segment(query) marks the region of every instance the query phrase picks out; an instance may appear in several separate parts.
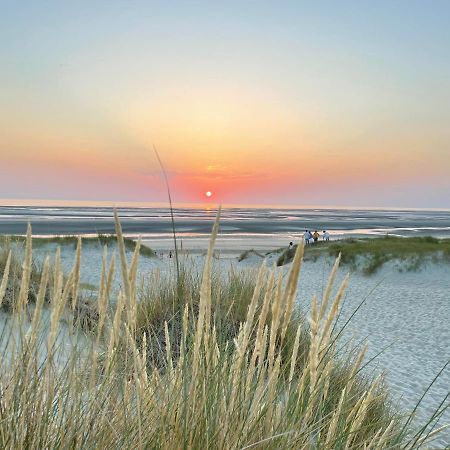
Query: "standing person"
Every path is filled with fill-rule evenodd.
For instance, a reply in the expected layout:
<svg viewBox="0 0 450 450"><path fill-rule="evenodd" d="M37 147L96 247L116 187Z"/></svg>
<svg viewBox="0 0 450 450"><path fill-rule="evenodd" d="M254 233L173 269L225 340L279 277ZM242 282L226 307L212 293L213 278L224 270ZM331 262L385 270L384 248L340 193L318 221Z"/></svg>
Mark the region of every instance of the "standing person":
<svg viewBox="0 0 450 450"><path fill-rule="evenodd" d="M307 230L305 230L305 232L303 236L305 244L306 245L308 245L310 242L311 235L309 231Z"/></svg>
<svg viewBox="0 0 450 450"><path fill-rule="evenodd" d="M169 257L171 260L172 256L172 251L169 251Z"/></svg>
<svg viewBox="0 0 450 450"><path fill-rule="evenodd" d="M289 250L293 249L293 244L292 240L289 244L288 248Z"/></svg>
<svg viewBox="0 0 450 450"><path fill-rule="evenodd" d="M330 235L325 229L323 232L323 241L329 241L330 237Z"/></svg>
<svg viewBox="0 0 450 450"><path fill-rule="evenodd" d="M313 235L314 243L317 243L318 241L319 236L320 236L317 230L316 229Z"/></svg>

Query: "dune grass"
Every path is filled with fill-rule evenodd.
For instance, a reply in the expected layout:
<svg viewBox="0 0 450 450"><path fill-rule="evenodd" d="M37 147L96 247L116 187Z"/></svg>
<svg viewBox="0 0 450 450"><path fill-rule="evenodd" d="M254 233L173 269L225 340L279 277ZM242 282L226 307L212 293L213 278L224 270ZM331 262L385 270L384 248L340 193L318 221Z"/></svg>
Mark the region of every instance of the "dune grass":
<svg viewBox="0 0 450 450"><path fill-rule="evenodd" d="M412 271L417 270L426 262L428 257L437 262L450 262L450 239L438 239L431 237L406 237L384 236L385 237L367 239L367 238L358 239L352 238L337 241L321 242L305 247L305 258L316 258L323 255L328 255L334 257L341 255L341 263L350 265L354 269L358 269L367 275L371 275L380 269L386 262L394 260L403 261L402 270ZM292 261L296 246L292 249L285 249L278 259L277 265L281 266Z"/></svg>
<svg viewBox="0 0 450 450"><path fill-rule="evenodd" d="M441 259L448 260L450 253L450 239L438 239L431 237L412 237L406 238L390 236L380 237L380 238L364 240L358 240L354 239L331 244L328 249L331 256L335 256L341 253L343 263L355 265L357 261L358 256L367 255L369 258L364 269L365 273L370 274L376 272L385 262L396 259L409 262L409 270L417 270L425 260L425 256L434 256Z"/></svg>
<svg viewBox="0 0 450 450"><path fill-rule="evenodd" d="M7 274L0 289L0 294L2 297L1 305L3 309L10 309L14 307L15 300L18 298L21 287L21 281L23 270L22 264L17 253L12 249L9 241L5 241L0 247L0 274ZM34 302L36 298L39 289L41 276L41 272L31 259L29 262L29 272L28 276L29 280L28 288L26 293L27 297L27 302ZM47 291L44 298L49 299L49 292Z"/></svg>
<svg viewBox="0 0 450 450"><path fill-rule="evenodd" d="M97 301L96 327L87 335L92 343L81 351L75 339L58 340L63 314L75 307L69 296L79 289L79 256L75 260L73 271L65 278L59 265L51 268L48 257L43 266L36 302L30 307L26 294L30 288L32 240L28 235L19 292L11 319L0 335L0 346L4 353L0 363L0 447L5 448L77 448L247 449L251 448L354 449L420 448L427 432L411 435L408 424L391 409L381 377L374 379L361 375L364 351L337 357L334 325L347 283L347 277L333 299L331 294L340 260L335 264L322 300L312 299L309 324L295 310L296 289L304 249L297 249L290 272L285 279L275 268L270 270L263 266L258 272L215 274L212 266L214 241L219 227L216 221L202 276L184 267L178 283L157 273L141 285L137 285L137 264L141 248L137 243L132 263L128 265L120 225L117 221L119 259L122 275L122 289L113 299L112 288L115 260L107 267L105 254ZM44 297L51 283L49 316L44 315ZM9 272L4 269L0 290L0 304L3 299L1 287L8 283ZM69 325L69 337L76 335L75 325ZM42 333L44 317L49 317L48 325Z"/></svg>
<svg viewBox="0 0 450 450"><path fill-rule="evenodd" d="M249 249L251 250L247 250L240 254L240 255L238 258L238 262L240 262L244 260L249 258L250 256L254 255L261 258L264 258L265 255L253 249Z"/></svg>
<svg viewBox="0 0 450 450"><path fill-rule="evenodd" d="M45 246L49 244L55 244L61 246L72 246L76 249L79 237L71 235L59 235L61 236L38 237L33 237L32 239L34 248L37 248ZM117 240L117 236L110 234L99 234L96 236L84 236L81 238L84 245L115 245ZM0 245L4 246L13 243L19 243L24 244L27 238L23 236L14 235L12 236L0 236ZM156 257L155 251L149 247L141 243L140 248L140 255L146 257ZM134 251L136 247L136 241L130 238L123 237L124 244L127 250Z"/></svg>

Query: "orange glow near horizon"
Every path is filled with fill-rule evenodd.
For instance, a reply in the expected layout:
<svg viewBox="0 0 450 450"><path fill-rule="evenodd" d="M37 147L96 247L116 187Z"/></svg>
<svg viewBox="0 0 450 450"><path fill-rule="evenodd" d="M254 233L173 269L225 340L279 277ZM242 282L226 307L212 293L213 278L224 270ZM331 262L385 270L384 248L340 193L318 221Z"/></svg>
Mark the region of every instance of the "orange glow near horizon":
<svg viewBox="0 0 450 450"><path fill-rule="evenodd" d="M0 143L0 195L12 199L32 198L101 203L164 203L168 197L165 179L153 150L154 143L164 164L173 202L181 204L304 205L358 205L362 206L447 207L450 189L450 113L448 97L450 90L449 40L446 35L447 6L419 4L409 9L397 4L365 6L356 3L338 8L325 8L312 2L289 2L282 8L275 2L246 4L245 12L239 2L211 2L206 5L177 3L173 9L147 1L129 5L101 0L87 6L80 2L58 2L50 15L35 2L25 7L13 1L0 31L1 62Z"/></svg>
<svg viewBox="0 0 450 450"><path fill-rule="evenodd" d="M257 86L210 85L203 83L192 86L170 86L171 90L158 92L149 109L150 98L131 98L127 108L117 108L111 120L114 126L87 129L80 125L73 127L56 116L53 122L34 117L25 118L20 129L11 116L0 141L3 168L9 168L0 181L0 186L4 192L20 178L26 180L25 185L10 190L8 197L28 197L38 192L39 197L53 198L57 195L73 199L158 202L164 201L166 193L162 174L152 148L152 141L156 144L165 166L174 200L185 203L200 203L205 200L229 204L295 204L377 204L378 198L390 198L394 192L407 190L410 185L445 186L450 160L450 153L444 152L435 160L427 159L429 147L444 149L445 135L414 135L402 127L387 135L370 134L358 135L355 130L368 125L360 118L354 118L354 124L339 128L339 121L311 115L273 90L262 90ZM403 204L399 199L387 204Z"/></svg>

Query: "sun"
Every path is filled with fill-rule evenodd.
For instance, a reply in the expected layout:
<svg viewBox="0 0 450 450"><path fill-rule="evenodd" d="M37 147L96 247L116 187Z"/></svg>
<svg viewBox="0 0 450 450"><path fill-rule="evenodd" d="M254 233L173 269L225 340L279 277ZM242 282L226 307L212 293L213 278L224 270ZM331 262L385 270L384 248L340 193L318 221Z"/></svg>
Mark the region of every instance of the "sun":
<svg viewBox="0 0 450 450"><path fill-rule="evenodd" d="M208 191L205 193L206 197L210 198L212 196L212 192L210 191Z"/></svg>

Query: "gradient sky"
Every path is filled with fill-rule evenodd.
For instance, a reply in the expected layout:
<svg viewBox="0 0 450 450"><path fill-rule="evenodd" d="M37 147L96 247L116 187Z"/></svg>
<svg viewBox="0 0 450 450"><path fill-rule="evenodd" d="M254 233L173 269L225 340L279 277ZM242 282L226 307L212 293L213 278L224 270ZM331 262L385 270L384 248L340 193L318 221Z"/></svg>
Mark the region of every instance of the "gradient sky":
<svg viewBox="0 0 450 450"><path fill-rule="evenodd" d="M0 1L0 198L151 202L164 201L166 193L152 145L156 145L167 169L175 202L203 203L208 190L213 192L210 202L232 204L349 205L357 206L450 207L450 1L256 1L252 2L124 1Z"/></svg>

